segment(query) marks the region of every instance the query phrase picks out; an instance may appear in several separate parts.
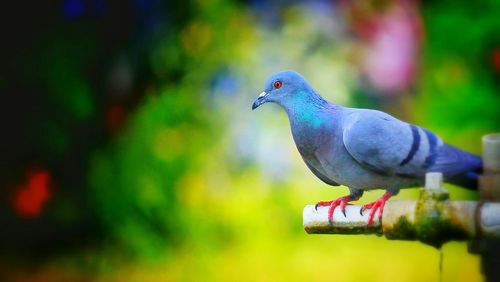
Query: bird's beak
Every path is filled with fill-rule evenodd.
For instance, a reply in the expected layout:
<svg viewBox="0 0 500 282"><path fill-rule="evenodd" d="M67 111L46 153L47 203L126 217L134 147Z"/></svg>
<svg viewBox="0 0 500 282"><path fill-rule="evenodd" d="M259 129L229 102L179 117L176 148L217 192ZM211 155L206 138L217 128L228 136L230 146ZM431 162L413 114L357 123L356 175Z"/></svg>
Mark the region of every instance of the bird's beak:
<svg viewBox="0 0 500 282"><path fill-rule="evenodd" d="M268 101L266 99L267 94L266 92L262 92L254 102L252 106L252 110L256 109L258 107L262 104Z"/></svg>

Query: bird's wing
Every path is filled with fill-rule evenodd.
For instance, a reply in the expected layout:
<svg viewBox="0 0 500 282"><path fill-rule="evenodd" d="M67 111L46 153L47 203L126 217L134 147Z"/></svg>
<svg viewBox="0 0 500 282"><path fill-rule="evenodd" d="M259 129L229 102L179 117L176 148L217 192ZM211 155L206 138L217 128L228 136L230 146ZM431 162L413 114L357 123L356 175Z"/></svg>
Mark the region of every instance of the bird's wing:
<svg viewBox="0 0 500 282"><path fill-rule="evenodd" d="M436 136L430 132L414 125L403 122L389 115L382 112L371 110L356 110L349 114L346 118L343 124L343 142L345 147L351 156L361 165L367 169L382 175L395 175L414 178L420 178L424 176L428 165L429 159L432 154L436 154L437 147L441 145L442 141Z"/></svg>
<svg viewBox="0 0 500 282"><path fill-rule="evenodd" d="M319 171L304 158L303 159L307 166L313 173L316 176L325 183L334 186L340 186L340 184L339 184L334 181L330 179Z"/></svg>

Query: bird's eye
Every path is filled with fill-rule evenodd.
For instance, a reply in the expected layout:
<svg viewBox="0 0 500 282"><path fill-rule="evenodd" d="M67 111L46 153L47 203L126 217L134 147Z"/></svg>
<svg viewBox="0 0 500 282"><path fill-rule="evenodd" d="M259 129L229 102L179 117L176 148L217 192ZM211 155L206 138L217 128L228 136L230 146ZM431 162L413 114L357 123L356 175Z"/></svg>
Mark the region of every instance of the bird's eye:
<svg viewBox="0 0 500 282"><path fill-rule="evenodd" d="M274 82L274 88L278 89L282 87L282 82L279 80L278 80Z"/></svg>

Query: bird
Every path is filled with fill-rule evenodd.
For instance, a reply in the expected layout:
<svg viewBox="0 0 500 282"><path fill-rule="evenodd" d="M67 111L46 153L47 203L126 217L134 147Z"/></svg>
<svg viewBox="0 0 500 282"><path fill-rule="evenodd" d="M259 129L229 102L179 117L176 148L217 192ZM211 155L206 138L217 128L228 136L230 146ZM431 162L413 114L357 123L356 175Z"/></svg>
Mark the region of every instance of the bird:
<svg viewBox="0 0 500 282"><path fill-rule="evenodd" d="M370 210L367 225L372 224L377 210L381 221L386 201L404 188L416 187L424 183L425 174L429 172L441 172L445 181L469 189L477 189L479 175L482 168L482 159L478 156L460 149L444 142L439 136L427 129L398 119L384 112L372 109L363 109L346 107L329 102L319 95L300 73L292 70L287 70L271 75L264 84L264 89L252 105L252 111L267 102L278 104L287 113L294 142L303 160L312 173L326 184L333 186L347 185L350 194L331 201L321 201L316 204L316 209L320 206L328 206L328 220L332 225L334 211L338 206L345 216L346 205L361 198L364 192L376 189L383 189L387 191L377 200L362 206L360 213Z"/></svg>

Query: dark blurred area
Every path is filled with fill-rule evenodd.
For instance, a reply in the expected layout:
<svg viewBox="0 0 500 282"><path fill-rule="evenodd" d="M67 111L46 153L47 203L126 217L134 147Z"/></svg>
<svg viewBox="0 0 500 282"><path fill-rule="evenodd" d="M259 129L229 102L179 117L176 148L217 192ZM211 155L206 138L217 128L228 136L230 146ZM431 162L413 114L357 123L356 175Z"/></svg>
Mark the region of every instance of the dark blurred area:
<svg viewBox="0 0 500 282"><path fill-rule="evenodd" d="M2 129L0 183L2 188L0 222L4 231L0 233L0 242L2 251L30 250L30 254L62 248L98 238L100 233L95 212L89 207L86 176L89 156L92 151L103 145L118 132L128 113L136 108L146 87L153 82L146 54L155 39L155 27L165 23L167 12L176 5L155 1L53 1L49 3L37 1L7 1L2 4L1 27L2 31L0 88L3 98L0 120ZM179 17L175 22L181 25L182 9L174 9Z"/></svg>
<svg viewBox="0 0 500 282"><path fill-rule="evenodd" d="M0 276L13 281L36 281L34 276L18 276L26 264L41 267L39 281L68 281L81 276L88 280L125 281L127 266L159 261L168 269L161 278L134 273L127 281L177 280L198 281L202 277L221 282L245 274L253 281L301 280L315 276L313 269L330 241L313 241L301 233L300 214L303 205L320 197L332 198L338 193L300 186L323 186L306 172L292 145L286 122L270 110L254 115L249 111L252 99L259 93L266 77L274 71L292 68L304 74L330 101L349 106L378 108L436 131L448 142L479 154L480 135L500 130L500 6L498 1L312 1L241 1L219 0L181 1L140 0L61 0L57 1L4 1L0 6L0 195ZM365 241L336 237L337 244L359 244L376 252L388 246L378 238ZM415 261L427 257L430 251L418 244L397 246L392 257L414 251ZM466 253L470 268L462 268L467 275L450 274L450 279L479 278L477 260ZM347 249L344 268L356 269L356 254ZM265 258L266 271L255 273L252 269L264 266L258 253L274 253ZM270 228L261 222L276 215L280 223ZM370 269L376 280L384 281L384 269ZM43 268L45 264L63 265L61 273ZM412 275L413 267L401 266L400 274ZM422 272L432 278L433 260ZM338 260L322 260L324 270ZM448 269L461 266L460 262L451 260ZM474 198L469 192L458 192L459 197ZM340 280L367 278L360 274ZM459 254L459 247L450 247L450 253ZM229 265L225 272L216 270ZM285 234L278 241L276 233ZM289 255L292 245L296 253Z"/></svg>

